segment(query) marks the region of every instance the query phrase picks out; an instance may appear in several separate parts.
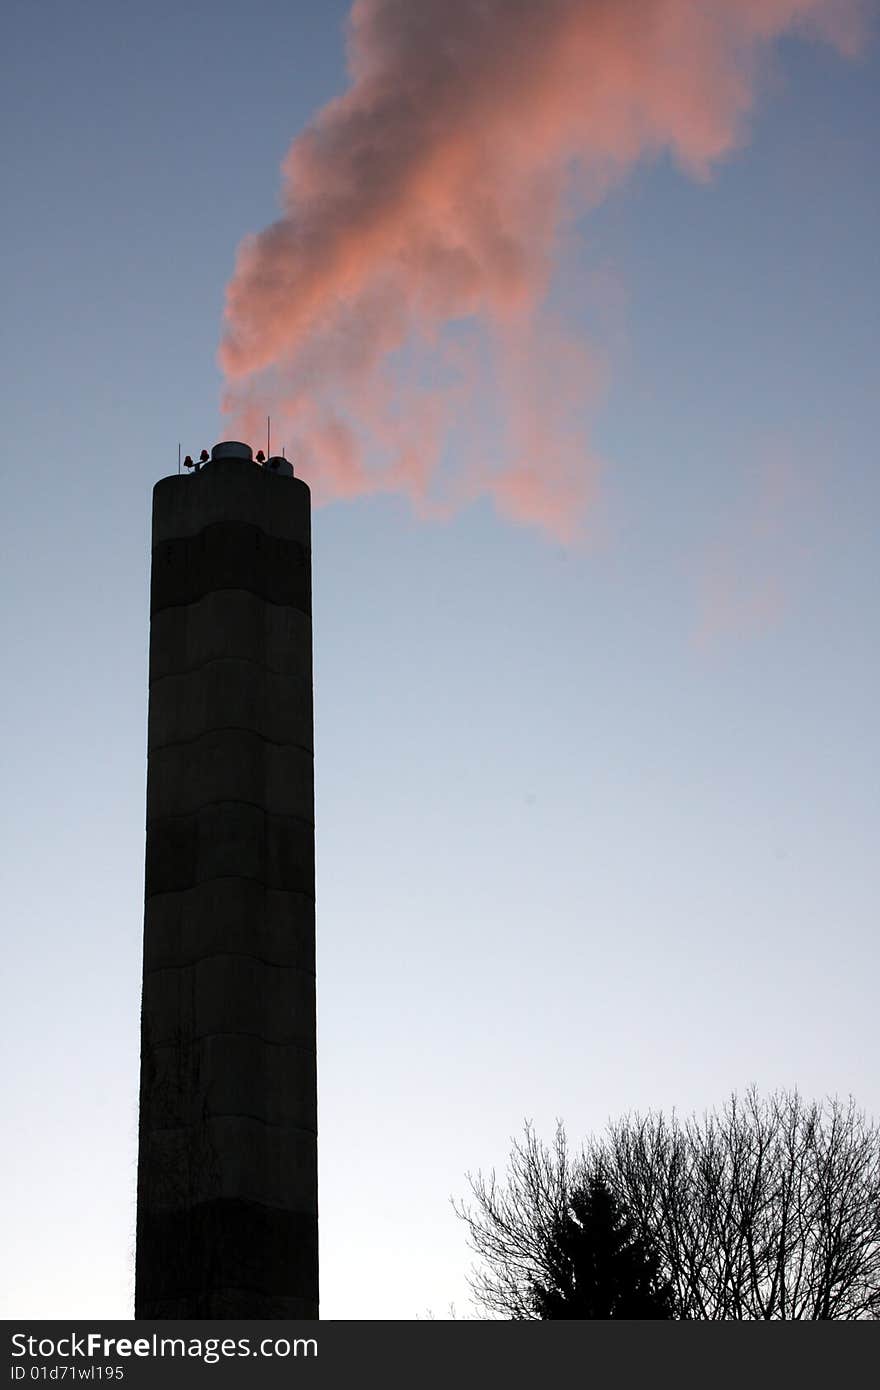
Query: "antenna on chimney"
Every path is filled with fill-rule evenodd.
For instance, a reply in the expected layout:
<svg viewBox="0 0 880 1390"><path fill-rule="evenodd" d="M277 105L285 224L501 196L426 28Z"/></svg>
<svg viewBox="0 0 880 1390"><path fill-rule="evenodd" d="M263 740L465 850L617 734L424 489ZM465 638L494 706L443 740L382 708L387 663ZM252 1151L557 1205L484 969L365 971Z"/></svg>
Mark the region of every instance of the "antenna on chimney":
<svg viewBox="0 0 880 1390"><path fill-rule="evenodd" d="M267 416L267 444L266 457L271 459L271 420L270 416Z"/></svg>

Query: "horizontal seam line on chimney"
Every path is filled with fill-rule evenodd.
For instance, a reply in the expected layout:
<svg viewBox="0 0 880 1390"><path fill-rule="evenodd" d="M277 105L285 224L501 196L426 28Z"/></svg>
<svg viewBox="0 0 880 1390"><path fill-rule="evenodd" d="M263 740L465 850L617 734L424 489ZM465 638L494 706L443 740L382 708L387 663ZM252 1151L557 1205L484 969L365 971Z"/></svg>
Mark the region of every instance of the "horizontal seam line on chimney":
<svg viewBox="0 0 880 1390"><path fill-rule="evenodd" d="M281 812L271 810L263 804L238 797L222 797L199 803L193 810L150 815L148 810L146 824L148 832L151 825L171 820L179 820L197 816L200 811L222 805L239 805L256 809L265 815L277 820L295 821L314 831L315 821L292 812Z"/></svg>
<svg viewBox="0 0 880 1390"><path fill-rule="evenodd" d="M313 893L305 892L301 889L293 889L277 888L261 879L256 878L252 875L242 874L220 874L207 877L181 887L164 889L158 889L151 893L145 895L145 904L153 898L176 893L190 892L211 883L233 880L240 880L256 884L265 890L274 892L291 893L306 898L314 904L315 898Z"/></svg>
<svg viewBox="0 0 880 1390"><path fill-rule="evenodd" d="M247 593L256 598L277 608L288 608L311 621L311 608L304 609L297 603L275 600L257 589L241 586L224 585L220 587L208 587L189 598L178 602L170 602L154 608L151 602L150 616L151 620L161 614L175 609L191 607L211 594L223 592L236 592Z"/></svg>
<svg viewBox="0 0 880 1390"><path fill-rule="evenodd" d="M318 1295L310 1298L297 1294L281 1294L244 1285L224 1284L206 1291L204 1287L175 1294L148 1296L138 1300L137 1307L144 1309L164 1308L171 1304L190 1301L194 1299L203 1304L227 1296L246 1296L265 1301L274 1308L279 1302L291 1302L311 1308L319 1308ZM168 1313L156 1313L142 1312L136 1315L146 1321L173 1320ZM290 1313L283 1314L286 1319L296 1321L312 1319L312 1313ZM207 1315L196 1312L191 1318L199 1320ZM307 1336L298 1340L316 1340Z"/></svg>
<svg viewBox="0 0 880 1390"><path fill-rule="evenodd" d="M279 1294L273 1291L242 1284L225 1283L206 1291L204 1286L173 1294L162 1294L154 1296L145 1295L138 1299L138 1306L154 1307L192 1298L203 1300L229 1293L245 1293L274 1302L286 1300L317 1307L319 1302L317 1294L313 1297L305 1297L300 1294ZM189 1210L196 1206L204 1206L222 1199L205 1199L184 1209ZM264 1207L270 1205L251 1198L243 1199L226 1199L228 1200L246 1201ZM307 1216L317 1220L317 1212L297 1210L295 1214ZM181 1210L181 1208L163 1208L151 1209L163 1213ZM291 1211L295 1209L274 1207L270 1209L281 1211Z"/></svg>
<svg viewBox="0 0 880 1390"><path fill-rule="evenodd" d="M151 554L167 545L196 539L207 531L221 527L232 528L246 528L253 532L258 532L269 540L280 540L288 544L296 546L302 551L307 553L312 548L298 537L281 535L266 529L260 521L249 520L238 516L229 516L206 521L195 530L166 537L160 540L153 539Z"/></svg>
<svg viewBox="0 0 880 1390"><path fill-rule="evenodd" d="M315 1047L296 1039L282 1041L268 1038L258 1033L247 1030L216 1030L179 1038L147 1042L147 1047L153 1049L169 1046L179 1046L182 1041L189 1044L206 1040L211 1038L230 1037L245 1037L255 1039L267 1046L280 1047L291 1047L311 1055L317 1055Z"/></svg>
<svg viewBox="0 0 880 1390"><path fill-rule="evenodd" d="M251 657L231 655L225 655L208 658L197 664L178 671L169 671L162 675L149 677L149 689L164 681L189 676L201 671L207 667L224 662L234 662L256 667L262 671L285 680L293 680L299 678L293 673L283 671Z"/></svg>
<svg viewBox="0 0 880 1390"><path fill-rule="evenodd" d="M282 603L268 597L251 588L238 585L221 585L214 588L210 588L185 602L169 604L152 611L151 617L172 609L197 606L213 595L238 593L245 594L275 608L288 608L306 621L311 628L311 613L303 610L293 603Z"/></svg>
<svg viewBox="0 0 880 1390"><path fill-rule="evenodd" d="M314 749L294 740L274 740L258 731L241 726L233 725L222 725L215 728L203 730L187 738L173 740L147 748L148 759L152 754L172 748L185 746L193 743L212 734L235 732L249 734L274 747L283 748L296 748L307 753L314 759Z"/></svg>
<svg viewBox="0 0 880 1390"><path fill-rule="evenodd" d="M289 964L267 960L250 952L232 951L220 951L209 953L186 962L181 962L164 966L156 966L144 970L144 977L167 971L189 969L203 961L219 959L249 959L272 968L297 970L311 979L315 979L315 970Z"/></svg>
<svg viewBox="0 0 880 1390"><path fill-rule="evenodd" d="M315 901L314 895L303 892L297 889L275 889L260 880L256 880L250 875L230 875L215 875L216 880L222 879L239 878L249 882L257 883L268 892L282 893L286 896L303 897L312 905ZM195 892L205 883L216 881L212 878L182 889L166 890L157 890L157 895L166 892Z"/></svg>
<svg viewBox="0 0 880 1390"><path fill-rule="evenodd" d="M231 1118L242 1119L261 1124L268 1128L276 1128L295 1132L314 1137L317 1133L317 1129L308 1126L284 1123L279 1121L269 1120L259 1116L243 1112L217 1112L205 1114L200 1120L188 1124L157 1126L147 1127L143 1133L148 1134L170 1133L197 1129L209 1120Z"/></svg>

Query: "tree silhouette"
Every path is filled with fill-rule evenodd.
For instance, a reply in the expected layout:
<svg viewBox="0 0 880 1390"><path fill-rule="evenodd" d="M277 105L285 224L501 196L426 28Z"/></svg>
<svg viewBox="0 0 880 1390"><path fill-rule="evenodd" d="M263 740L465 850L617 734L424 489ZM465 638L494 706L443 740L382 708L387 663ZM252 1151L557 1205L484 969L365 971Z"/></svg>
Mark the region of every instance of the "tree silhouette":
<svg viewBox="0 0 880 1390"><path fill-rule="evenodd" d="M609 1268L608 1241L588 1254L590 1223L599 1223L599 1210L580 1205L594 1190L590 1183L599 1175L614 1200L623 1250L641 1251L656 1272L655 1291L670 1293L674 1318L689 1320L852 1320L880 1318L880 1129L849 1101L806 1102L797 1091L780 1091L762 1099L754 1089L701 1116L630 1115L610 1125L605 1133L572 1155L560 1124L552 1148L542 1143L527 1124L524 1138L514 1142L505 1180L493 1173L468 1175L473 1204L452 1203L468 1228L471 1248L483 1262L471 1274L475 1302L488 1316L520 1320L559 1316L670 1316L646 1313L563 1313L576 1297L590 1298L590 1262L602 1249Z"/></svg>
<svg viewBox="0 0 880 1390"><path fill-rule="evenodd" d="M589 1175L584 1186L571 1193L568 1211L559 1219L545 1249L546 1280L532 1282L532 1304L538 1319L667 1319L673 1317L671 1286L660 1277L658 1256L640 1235L599 1171Z"/></svg>

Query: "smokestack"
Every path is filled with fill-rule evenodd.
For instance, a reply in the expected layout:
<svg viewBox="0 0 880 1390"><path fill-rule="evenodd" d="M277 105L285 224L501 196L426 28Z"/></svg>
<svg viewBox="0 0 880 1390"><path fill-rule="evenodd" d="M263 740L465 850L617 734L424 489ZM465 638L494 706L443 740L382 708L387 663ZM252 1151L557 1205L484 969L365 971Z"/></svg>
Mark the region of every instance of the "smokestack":
<svg viewBox="0 0 880 1390"><path fill-rule="evenodd" d="M135 1304L136 1318L316 1318L318 1314L315 963L310 491L284 458L259 466L247 445L226 441L193 473L163 478L154 488L153 509L146 861Z"/></svg>

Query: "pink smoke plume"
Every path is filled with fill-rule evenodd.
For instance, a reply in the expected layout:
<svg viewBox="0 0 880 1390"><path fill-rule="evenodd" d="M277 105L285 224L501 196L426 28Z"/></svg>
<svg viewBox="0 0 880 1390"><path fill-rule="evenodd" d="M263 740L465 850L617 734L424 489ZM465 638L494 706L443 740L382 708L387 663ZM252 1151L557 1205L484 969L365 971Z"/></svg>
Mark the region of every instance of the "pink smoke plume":
<svg viewBox="0 0 880 1390"><path fill-rule="evenodd" d="M283 164L282 217L242 243L228 293L220 362L226 378L224 410L235 431L260 439L269 412L320 500L402 490L422 515L441 515L478 496L489 496L503 515L569 540L577 533L596 482L598 463L589 445L588 409L601 385L601 362L548 315L546 304L567 213L602 194L640 159L668 152L690 174L702 177L739 142L755 93L757 63L766 45L789 30L806 29L850 54L859 40L859 0L355 0L347 28L351 88L321 110L292 146Z"/></svg>
<svg viewBox="0 0 880 1390"><path fill-rule="evenodd" d="M724 519L705 541L698 576L699 618L694 632L695 644L705 651L740 640L757 638L778 626L834 540L831 449L815 439L796 440L783 434L753 441L743 467L736 471L742 482L741 495L726 504Z"/></svg>

